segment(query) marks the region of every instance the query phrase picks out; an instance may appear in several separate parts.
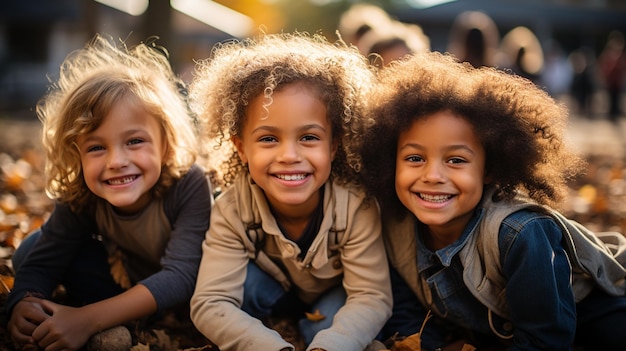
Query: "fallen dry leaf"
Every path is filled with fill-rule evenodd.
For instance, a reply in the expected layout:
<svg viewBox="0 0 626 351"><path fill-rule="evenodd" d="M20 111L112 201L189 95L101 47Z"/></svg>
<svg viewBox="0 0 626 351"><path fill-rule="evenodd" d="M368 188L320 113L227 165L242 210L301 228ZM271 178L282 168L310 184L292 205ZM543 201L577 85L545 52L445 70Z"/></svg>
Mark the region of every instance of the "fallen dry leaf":
<svg viewBox="0 0 626 351"><path fill-rule="evenodd" d="M116 283L118 283L121 287L125 289L130 289L131 285L130 279L126 270L123 263L123 256L122 252L117 248L114 253L109 256L108 261L110 265L110 272Z"/></svg>
<svg viewBox="0 0 626 351"><path fill-rule="evenodd" d="M312 313L306 312L305 313L307 319L313 321L320 321L326 318L323 314L321 314L319 310L314 310L316 311Z"/></svg>
<svg viewBox="0 0 626 351"><path fill-rule="evenodd" d="M3 293L8 293L13 289L13 285L14 279L12 276L0 275L0 293L5 294Z"/></svg>
<svg viewBox="0 0 626 351"><path fill-rule="evenodd" d="M395 343L392 347L392 351L421 351L421 336L419 332L415 334L411 335L401 341Z"/></svg>

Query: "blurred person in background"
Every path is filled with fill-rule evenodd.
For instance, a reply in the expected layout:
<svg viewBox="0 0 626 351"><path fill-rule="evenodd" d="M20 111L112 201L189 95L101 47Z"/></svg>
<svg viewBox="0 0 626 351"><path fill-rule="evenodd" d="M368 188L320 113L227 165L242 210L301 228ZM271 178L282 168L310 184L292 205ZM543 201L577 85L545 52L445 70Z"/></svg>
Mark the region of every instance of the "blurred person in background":
<svg viewBox="0 0 626 351"><path fill-rule="evenodd" d="M572 76L570 88L570 92L575 104L574 111L581 115L589 118L593 117L592 105L593 95L597 88L595 64L595 54L591 48L583 46L575 50L568 56L568 60L572 68Z"/></svg>
<svg viewBox="0 0 626 351"><path fill-rule="evenodd" d="M545 65L540 78L542 85L544 85L548 93L555 98L559 98L569 93L573 78L573 71L572 66L560 43L555 40L550 40L546 46Z"/></svg>
<svg viewBox="0 0 626 351"><path fill-rule="evenodd" d="M357 46L361 52L368 57L373 64L379 67L383 67L396 60L408 55L418 52L430 51L430 42L429 37L425 35L420 26L415 24L407 24L397 21L394 21L377 27L364 34Z"/></svg>
<svg viewBox="0 0 626 351"><path fill-rule="evenodd" d="M473 67L490 66L495 66L500 38L499 32L495 23L487 14L477 11L466 11L457 16L452 26L450 33L448 47L447 51L457 57L459 60L469 62Z"/></svg>
<svg viewBox="0 0 626 351"><path fill-rule="evenodd" d="M626 58L624 54L624 34L619 31L612 31L609 35L605 46L598 59L599 68L604 85L607 90L609 98L609 106L608 117L611 122L617 122L621 112L621 97L626 71Z"/></svg>
<svg viewBox="0 0 626 351"><path fill-rule="evenodd" d="M338 27L338 31L342 39L347 43L354 45L358 47L361 39L369 32L381 26L387 26L393 21L387 12L383 9L375 5L363 3L356 3L347 10L343 12L339 20Z"/></svg>
<svg viewBox="0 0 626 351"><path fill-rule="evenodd" d="M499 58L497 63L498 68L511 70L511 73L524 77L536 83L538 83L544 64L544 55L539 41L535 34L528 28L523 26L519 26L514 28L505 35L500 43Z"/></svg>

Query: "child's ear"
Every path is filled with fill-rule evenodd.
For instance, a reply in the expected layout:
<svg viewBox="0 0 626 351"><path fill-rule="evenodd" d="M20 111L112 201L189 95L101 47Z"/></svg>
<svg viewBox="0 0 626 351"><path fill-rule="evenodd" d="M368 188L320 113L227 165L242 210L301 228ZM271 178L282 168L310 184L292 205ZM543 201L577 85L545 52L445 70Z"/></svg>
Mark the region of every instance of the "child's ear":
<svg viewBox="0 0 626 351"><path fill-rule="evenodd" d="M339 142L338 138L333 138L332 144L331 147L331 161L334 160L335 156L339 146Z"/></svg>
<svg viewBox="0 0 626 351"><path fill-rule="evenodd" d="M246 164L248 163L246 154L243 146L243 142L241 138L237 136L231 136L231 140L235 146L237 150L238 155L242 162L242 163Z"/></svg>
<svg viewBox="0 0 626 351"><path fill-rule="evenodd" d="M489 174L485 174L483 181L484 184L487 185L492 183L493 179L493 177Z"/></svg>
<svg viewBox="0 0 626 351"><path fill-rule="evenodd" d="M167 142L162 143L164 144L162 150L162 163L165 164L171 157L169 145Z"/></svg>

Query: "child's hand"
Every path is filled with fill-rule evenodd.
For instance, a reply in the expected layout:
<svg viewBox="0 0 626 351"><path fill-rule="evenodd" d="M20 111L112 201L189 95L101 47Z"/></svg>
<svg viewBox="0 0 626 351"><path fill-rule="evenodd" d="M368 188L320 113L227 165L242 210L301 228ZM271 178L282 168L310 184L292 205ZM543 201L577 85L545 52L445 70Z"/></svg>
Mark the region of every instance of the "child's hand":
<svg viewBox="0 0 626 351"><path fill-rule="evenodd" d="M20 301L14 306L8 326L13 341L20 346L24 346L30 344L35 344L35 341L32 336L33 331L45 320L50 317L42 305L42 299L34 297L26 297Z"/></svg>
<svg viewBox="0 0 626 351"><path fill-rule="evenodd" d="M42 306L51 316L43 322L33 331L32 336L41 348L53 350L77 350L86 344L89 338L94 332L92 332L92 322L84 312L79 308L71 307L58 304L46 300L42 302Z"/></svg>

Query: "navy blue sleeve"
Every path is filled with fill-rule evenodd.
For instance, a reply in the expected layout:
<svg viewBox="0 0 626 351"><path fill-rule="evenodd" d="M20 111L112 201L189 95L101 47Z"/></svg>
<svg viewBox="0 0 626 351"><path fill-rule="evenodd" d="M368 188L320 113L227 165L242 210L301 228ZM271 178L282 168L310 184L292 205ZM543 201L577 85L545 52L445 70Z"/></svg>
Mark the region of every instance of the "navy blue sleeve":
<svg viewBox="0 0 626 351"><path fill-rule="evenodd" d="M562 232L556 223L549 217L536 215L516 216L514 221L506 220L500 230L500 238L515 238L506 242L500 241L503 266L503 272L507 279L506 296L514 326L513 346L509 350L569 350L573 342L576 329L576 306L570 283L571 270L567 255L561 244Z"/></svg>
<svg viewBox="0 0 626 351"><path fill-rule="evenodd" d="M406 337L419 332L428 311L420 302L417 298L415 294L402 278L396 270L390 264L390 274L392 287L393 301L392 315L383 328L382 333L382 340L384 341L395 335L402 337ZM421 336L422 349L426 349L431 350L444 345L444 333L433 320L435 319L430 319L426 323Z"/></svg>
<svg viewBox="0 0 626 351"><path fill-rule="evenodd" d="M202 252L201 245L208 229L212 203L209 182L203 171L195 165L187 174L176 183L165 198L165 212L170 220L172 231L164 256L161 260L161 270L139 282L147 287L154 296L159 311L181 304L188 304L194 290Z"/></svg>
<svg viewBox="0 0 626 351"><path fill-rule="evenodd" d="M61 282L75 256L87 240L92 240L92 234L97 232L95 223L90 216L75 214L67 205L57 203L49 218L41 228L41 235L29 253L28 257L16 273L14 287L7 299L5 309L10 314L14 305L26 295L31 294L45 298L50 299L54 290Z"/></svg>

